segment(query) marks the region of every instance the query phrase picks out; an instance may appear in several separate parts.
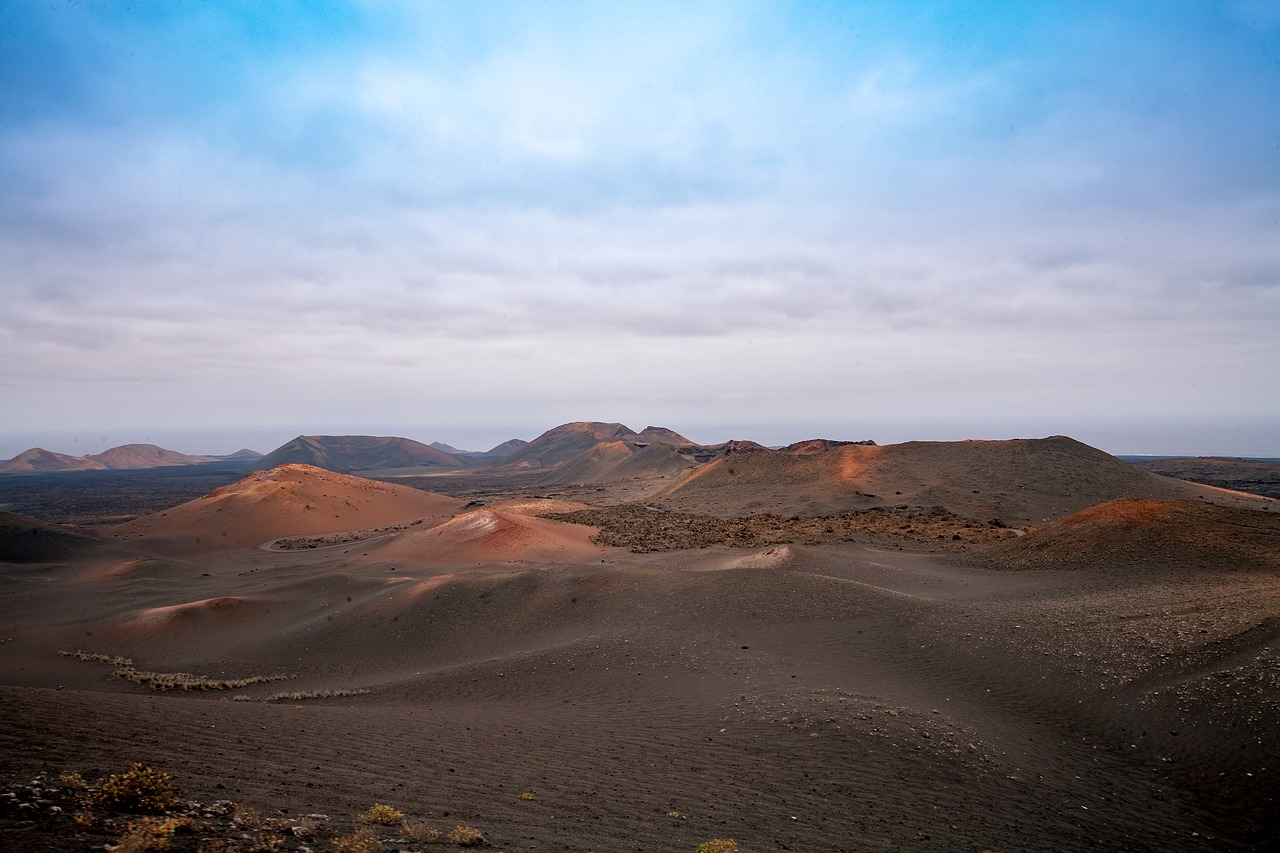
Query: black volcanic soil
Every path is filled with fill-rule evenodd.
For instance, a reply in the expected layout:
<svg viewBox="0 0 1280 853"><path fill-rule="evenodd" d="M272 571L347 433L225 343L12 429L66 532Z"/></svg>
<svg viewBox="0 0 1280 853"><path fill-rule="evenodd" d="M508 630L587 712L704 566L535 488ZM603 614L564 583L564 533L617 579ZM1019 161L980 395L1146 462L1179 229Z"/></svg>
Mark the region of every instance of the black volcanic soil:
<svg viewBox="0 0 1280 853"><path fill-rule="evenodd" d="M1230 458L1222 457L1192 457L1188 458L1173 458L1134 462L1137 466L1153 473L1222 488L1251 493L1280 499L1280 461Z"/></svg>
<svg viewBox="0 0 1280 853"><path fill-rule="evenodd" d="M241 461L224 461L194 465L156 468L11 475L0 475L0 510L32 516L47 521L91 525L124 520L169 508L241 479L252 464Z"/></svg>

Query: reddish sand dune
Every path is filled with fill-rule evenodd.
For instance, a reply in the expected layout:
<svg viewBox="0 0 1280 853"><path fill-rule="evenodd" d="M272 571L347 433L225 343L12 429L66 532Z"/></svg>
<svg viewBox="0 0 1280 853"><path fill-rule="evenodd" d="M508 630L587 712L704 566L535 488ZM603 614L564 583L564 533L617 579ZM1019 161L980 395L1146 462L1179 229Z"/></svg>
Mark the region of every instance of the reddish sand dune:
<svg viewBox="0 0 1280 853"><path fill-rule="evenodd" d="M182 604L145 608L136 612L120 626L127 632L140 635L151 635L174 629L175 624L184 624L187 629L215 626L219 628L226 627L229 621L241 622L250 616L246 609L247 603L244 598L221 596Z"/></svg>
<svg viewBox="0 0 1280 853"><path fill-rule="evenodd" d="M983 519L998 518L1010 524L1042 523L1114 498L1203 499L1227 505L1262 507L1276 502L1153 475L1077 441L1061 436L1042 439L1000 441L916 442L885 446L852 445L803 456L769 452L737 455L704 465L652 501L667 508L727 515L757 512L773 512L816 515L881 505L940 506L963 516Z"/></svg>
<svg viewBox="0 0 1280 853"><path fill-rule="evenodd" d="M593 544L589 538L597 532L596 528L552 521L514 510L500 507L487 507L460 514L433 528L401 533L363 549L371 558L401 560L409 564L429 566L468 565L484 562L517 561L563 563L599 562L603 556L615 554L620 550Z"/></svg>
<svg viewBox="0 0 1280 853"><path fill-rule="evenodd" d="M266 541L285 536L386 526L418 519L449 515L463 504L457 499L405 487L344 475L309 466L285 464L266 472L257 472L233 484L169 510L142 518L112 530L125 539L139 538L204 549L254 547Z"/></svg>

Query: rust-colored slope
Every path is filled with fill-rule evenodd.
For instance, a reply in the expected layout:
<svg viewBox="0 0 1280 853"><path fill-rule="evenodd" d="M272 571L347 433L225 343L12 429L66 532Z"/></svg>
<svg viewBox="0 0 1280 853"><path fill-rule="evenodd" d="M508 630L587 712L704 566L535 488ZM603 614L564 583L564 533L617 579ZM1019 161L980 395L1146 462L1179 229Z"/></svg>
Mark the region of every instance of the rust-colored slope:
<svg viewBox="0 0 1280 853"><path fill-rule="evenodd" d="M268 471L256 472L235 483L167 511L146 516L112 531L125 538L140 538L201 549L253 547L272 539L292 535L387 526L416 519L449 515L463 505L456 499L403 486L383 483L303 465L285 464Z"/></svg>
<svg viewBox="0 0 1280 853"><path fill-rule="evenodd" d="M884 446L850 445L802 457L769 451L720 459L692 472L653 502L668 508L727 515L767 511L811 515L860 509L878 505L943 506L957 514L983 519L998 518L1010 524L1044 523L1121 496L1160 499L1203 499L1226 505L1260 507L1269 504L1263 499L1154 475L1065 436L1001 441L915 442Z"/></svg>
<svg viewBox="0 0 1280 853"><path fill-rule="evenodd" d="M507 561L565 563L593 563L620 550L592 543L589 538L597 532L596 528L553 521L510 508L486 507L458 515L430 529L401 533L363 549L374 559L402 561L409 564L424 566L458 566Z"/></svg>
<svg viewBox="0 0 1280 853"><path fill-rule="evenodd" d="M1119 570L1135 566L1214 568L1280 568L1280 517L1278 513L1218 506L1199 501L1118 499L1094 506L1035 531L1009 548L1005 555L1010 564L1020 567L1042 567L1068 565L1103 565Z"/></svg>

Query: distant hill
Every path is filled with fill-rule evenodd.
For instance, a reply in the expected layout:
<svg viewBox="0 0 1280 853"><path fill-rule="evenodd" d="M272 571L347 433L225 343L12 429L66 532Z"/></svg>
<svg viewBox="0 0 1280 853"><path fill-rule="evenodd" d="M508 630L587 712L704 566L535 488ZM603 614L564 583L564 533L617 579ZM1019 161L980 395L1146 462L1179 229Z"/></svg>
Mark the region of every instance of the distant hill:
<svg viewBox="0 0 1280 853"><path fill-rule="evenodd" d="M545 432L523 447L505 457L502 461L502 467L549 469L594 448L597 444L611 442L635 436L634 432L621 423L575 422L558 426Z"/></svg>
<svg viewBox="0 0 1280 853"><path fill-rule="evenodd" d="M433 442L428 446L449 454L454 455L458 455L471 453L471 451L462 450L441 442Z"/></svg>
<svg viewBox="0 0 1280 853"><path fill-rule="evenodd" d="M514 438L499 444L484 453L484 455L493 457L504 458L511 455L527 446L530 442L518 438Z"/></svg>
<svg viewBox="0 0 1280 853"><path fill-rule="evenodd" d="M219 458L229 461L239 460L252 461L262 458L263 454L244 447L243 449Z"/></svg>
<svg viewBox="0 0 1280 853"><path fill-rule="evenodd" d="M764 450L736 454L702 465L650 501L664 508L721 515L736 515L763 512L816 515L882 506L941 507L969 518L996 519L1013 524L1034 524L1057 519L1099 503L1121 497L1164 499L1202 499L1233 506L1263 506L1264 500L1155 475L1067 437L1002 441L914 442L888 446L844 445L827 451L800 455Z"/></svg>
<svg viewBox="0 0 1280 853"><path fill-rule="evenodd" d="M1137 466L1149 472L1212 486L1280 498L1280 460L1268 459L1249 459L1225 457L1174 457L1135 461Z"/></svg>
<svg viewBox="0 0 1280 853"><path fill-rule="evenodd" d="M68 471L105 470L109 467L101 462L89 458L72 456L49 451L38 447L27 450L0 466L0 473L38 473Z"/></svg>
<svg viewBox="0 0 1280 853"><path fill-rule="evenodd" d="M113 470L128 470L189 465L215 461L219 458L212 456L194 456L173 451L151 444L128 444L112 448L103 452L79 457L47 451L41 448L32 448L0 466L0 473L47 473L67 471Z"/></svg>
<svg viewBox="0 0 1280 853"><path fill-rule="evenodd" d="M90 455L84 458L99 462L111 469L135 469L196 464L215 461L217 457L209 456L193 456L165 449L153 444L128 444L109 449L100 454Z"/></svg>
<svg viewBox="0 0 1280 853"><path fill-rule="evenodd" d="M537 482L545 484L590 484L659 476L677 475L699 463L694 454L702 449L678 433L664 427L650 426L638 433L623 424L600 422L574 422L555 427L513 451L499 462L499 468L542 470L548 472Z"/></svg>
<svg viewBox="0 0 1280 853"><path fill-rule="evenodd" d="M664 427L648 426L637 435L637 439L664 443L676 446L694 445L693 442L676 432Z"/></svg>
<svg viewBox="0 0 1280 853"><path fill-rule="evenodd" d="M489 461L500 460L526 446L529 442L519 439L510 439L487 451L471 451L461 450L441 442L433 442L430 446L437 449L455 456L462 460L477 463Z"/></svg>
<svg viewBox="0 0 1280 853"><path fill-rule="evenodd" d="M267 454L255 463L255 470L263 470L287 463L308 465L343 473L401 468L442 467L459 467L464 464L457 456L407 438L351 435L347 436L299 436Z"/></svg>

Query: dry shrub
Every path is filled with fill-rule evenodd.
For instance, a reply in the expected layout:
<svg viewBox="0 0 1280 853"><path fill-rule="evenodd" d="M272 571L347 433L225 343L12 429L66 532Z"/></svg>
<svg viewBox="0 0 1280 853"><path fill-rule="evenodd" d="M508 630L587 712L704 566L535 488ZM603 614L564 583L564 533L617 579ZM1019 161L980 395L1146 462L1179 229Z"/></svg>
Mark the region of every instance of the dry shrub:
<svg viewBox="0 0 1280 853"><path fill-rule="evenodd" d="M264 833L259 833L250 844L248 848L248 853L275 853L283 849L284 841L281 837Z"/></svg>
<svg viewBox="0 0 1280 853"><path fill-rule="evenodd" d="M70 651L59 651L59 655L65 657L71 657L88 662L104 663L124 667L132 667L133 661L128 658L88 652L82 650Z"/></svg>
<svg viewBox="0 0 1280 853"><path fill-rule="evenodd" d="M173 834L181 830L191 830L194 825L190 818L183 817L155 818L144 817L127 824L120 836L117 844L108 846L108 850L114 853L144 853L166 849Z"/></svg>
<svg viewBox="0 0 1280 853"><path fill-rule="evenodd" d="M257 830L263 828L266 821L260 809L253 805L243 804L235 807L232 823L239 827Z"/></svg>
<svg viewBox="0 0 1280 853"><path fill-rule="evenodd" d="M130 770L110 777L89 794L89 805L115 811L139 813L161 813L178 803L179 798L172 784L172 777L141 763L136 763Z"/></svg>
<svg viewBox="0 0 1280 853"><path fill-rule="evenodd" d="M523 801L530 801L536 799L536 794L529 791L525 791L520 794L518 798Z"/></svg>
<svg viewBox="0 0 1280 853"><path fill-rule="evenodd" d="M65 772L59 775L59 780L65 788L76 791L85 790L87 787L87 783L79 773L74 771L70 772Z"/></svg>
<svg viewBox="0 0 1280 853"><path fill-rule="evenodd" d="M414 842L427 843L436 841L440 835L440 830L421 820L405 819L402 824L402 830L406 838Z"/></svg>
<svg viewBox="0 0 1280 853"><path fill-rule="evenodd" d="M337 853L377 853L382 849L383 841L367 829L362 829L349 835L334 837L331 841Z"/></svg>
<svg viewBox="0 0 1280 853"><path fill-rule="evenodd" d="M343 698L368 695L370 691L363 688L353 688L355 689L316 690L275 693L265 697L260 701L297 701L313 699Z"/></svg>
<svg viewBox="0 0 1280 853"><path fill-rule="evenodd" d="M384 804L375 804L356 818L359 823L389 826L394 826L400 824L405 816L404 812Z"/></svg>
<svg viewBox="0 0 1280 853"><path fill-rule="evenodd" d="M483 837L481 833L474 828L463 825L458 825L449 831L447 838L449 842L458 846L468 847L480 845L483 841Z"/></svg>
<svg viewBox="0 0 1280 853"><path fill-rule="evenodd" d="M170 673L138 670L130 666L115 670L114 674L131 682L162 691L180 689L185 691L238 689L256 684L287 680L294 676L282 675L267 676L259 675L236 679L212 679L205 676L182 672Z"/></svg>
<svg viewBox="0 0 1280 853"><path fill-rule="evenodd" d="M737 842L732 839L712 839L699 845L696 849L696 853L738 853L738 847Z"/></svg>

